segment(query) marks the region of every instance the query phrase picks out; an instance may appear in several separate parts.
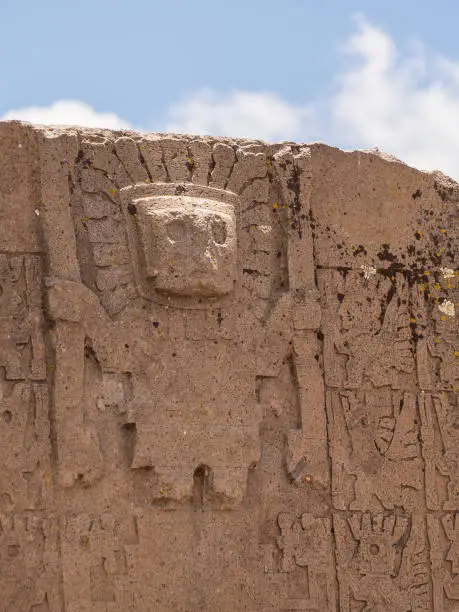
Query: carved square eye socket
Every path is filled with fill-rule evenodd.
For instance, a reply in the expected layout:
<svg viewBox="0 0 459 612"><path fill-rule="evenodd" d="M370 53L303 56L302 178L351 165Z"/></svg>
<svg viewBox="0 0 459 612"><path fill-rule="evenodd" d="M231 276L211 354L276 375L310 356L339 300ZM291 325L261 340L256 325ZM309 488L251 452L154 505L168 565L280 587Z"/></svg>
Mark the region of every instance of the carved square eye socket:
<svg viewBox="0 0 459 612"><path fill-rule="evenodd" d="M211 226L212 232L212 236L216 244L225 244L227 237L227 231L226 222L222 219L217 217L217 218L212 219Z"/></svg>
<svg viewBox="0 0 459 612"><path fill-rule="evenodd" d="M175 219L167 223L166 230L168 238L173 242L179 242L183 240L186 232L185 224L183 219Z"/></svg>

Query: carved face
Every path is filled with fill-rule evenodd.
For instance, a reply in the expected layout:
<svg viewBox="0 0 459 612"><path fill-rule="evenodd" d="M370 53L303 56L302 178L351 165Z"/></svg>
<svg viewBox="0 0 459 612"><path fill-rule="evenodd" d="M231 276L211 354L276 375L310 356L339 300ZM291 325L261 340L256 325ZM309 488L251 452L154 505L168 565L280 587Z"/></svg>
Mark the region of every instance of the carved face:
<svg viewBox="0 0 459 612"><path fill-rule="evenodd" d="M395 550L392 542L388 539L377 535L373 535L368 537L361 541L359 554L360 568L362 575L384 575L388 576L393 575L395 566Z"/></svg>
<svg viewBox="0 0 459 612"><path fill-rule="evenodd" d="M182 195L175 196L159 196L135 200L137 222L143 248L146 274L157 291L186 296L198 296L211 297L224 295L232 290L236 272L236 232L233 206L215 201Z"/></svg>

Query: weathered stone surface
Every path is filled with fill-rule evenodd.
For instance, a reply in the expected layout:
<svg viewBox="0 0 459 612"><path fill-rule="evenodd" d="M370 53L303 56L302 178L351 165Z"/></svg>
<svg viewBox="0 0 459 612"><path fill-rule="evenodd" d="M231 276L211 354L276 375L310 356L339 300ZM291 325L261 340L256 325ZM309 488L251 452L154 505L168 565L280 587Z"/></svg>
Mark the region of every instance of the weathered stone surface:
<svg viewBox="0 0 459 612"><path fill-rule="evenodd" d="M372 151L347 153L323 145L267 144L250 141L101 130L49 128L6 121L0 129L0 612L251 611L451 611L459 609L459 342L458 337L459 275L457 268L459 185L439 173L423 173Z"/></svg>

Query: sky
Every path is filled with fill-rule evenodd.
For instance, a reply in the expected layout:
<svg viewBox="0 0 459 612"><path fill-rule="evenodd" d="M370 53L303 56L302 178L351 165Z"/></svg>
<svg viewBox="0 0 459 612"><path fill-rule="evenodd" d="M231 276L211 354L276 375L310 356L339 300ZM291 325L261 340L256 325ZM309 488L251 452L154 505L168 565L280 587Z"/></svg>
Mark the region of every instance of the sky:
<svg viewBox="0 0 459 612"><path fill-rule="evenodd" d="M451 0L315 0L97 0L0 0L0 118L45 123L206 134L304 142L320 141L346 149L377 148L422 169L438 169L459 180L459 39L457 35L459 4Z"/></svg>

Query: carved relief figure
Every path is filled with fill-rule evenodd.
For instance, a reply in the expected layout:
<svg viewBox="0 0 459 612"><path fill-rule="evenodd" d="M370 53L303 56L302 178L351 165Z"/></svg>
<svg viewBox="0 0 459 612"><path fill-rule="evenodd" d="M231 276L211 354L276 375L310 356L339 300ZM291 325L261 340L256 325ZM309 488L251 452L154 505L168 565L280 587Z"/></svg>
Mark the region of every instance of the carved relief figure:
<svg viewBox="0 0 459 612"><path fill-rule="evenodd" d="M439 274L437 270L438 282L434 279L416 287L417 318L420 325L417 356L418 379L420 387L426 391L454 391L459 384L459 367L458 318L455 314L459 300L459 292L457 288L457 277L452 270ZM443 273L448 277L443 279Z"/></svg>
<svg viewBox="0 0 459 612"><path fill-rule="evenodd" d="M459 527L457 515L453 514L445 514L440 517L431 515L427 516L430 547L430 555L432 566L433 595L434 612L447 612L458 609L459 593Z"/></svg>
<svg viewBox="0 0 459 612"><path fill-rule="evenodd" d="M238 227L245 211L244 196L251 204L250 215L261 214L268 196L266 155L257 150L234 153L232 146L215 145L215 167L210 171L211 148L206 144L195 156L174 154L167 165L168 150L185 144L177 140L152 143L141 163L136 143L124 139L117 158L93 142L85 145L88 158L80 167L85 229L79 239L95 265L95 283L65 280L55 276L49 283L48 303L51 316L57 321L78 323L80 355L86 343L101 369L101 388L110 376L114 385L127 375L131 386L130 398L119 399L126 416L125 426L133 433L133 450L129 460L131 469L154 469L157 481L155 497L180 501L193 496L193 480L206 479L206 489L223 502L238 503L243 497L248 468L259 460L258 426L261 416L256 396L256 376L269 370L272 344L282 344L281 357L286 353L291 332L291 317L267 325L265 313L269 311L270 285L278 272L268 274L260 262L245 268L248 249L244 232L238 241ZM59 463L69 467L64 483L68 486L79 480L89 485L102 475L103 467L97 442L96 417L84 417L77 436L70 439L79 439L86 449L77 470L75 452L61 451L70 458ZM166 164L165 182L151 182L143 166L156 150L162 151L155 164ZM275 257L269 239L260 231L249 253ZM104 156L111 160L108 169L114 188L99 169L105 165ZM250 287L245 277L254 275L264 282ZM69 256L78 267L76 250L70 249ZM158 167L149 165L148 171L152 177ZM102 407L104 392L97 393ZM210 169L198 172L201 163ZM265 248L253 248L261 241ZM137 182L143 171L145 181Z"/></svg>
<svg viewBox="0 0 459 612"><path fill-rule="evenodd" d="M297 588L299 599L286 602L285 607L289 609L326 610L335 610L335 599L334 574L332 566L332 553L329 540L330 534L330 520L316 517L308 513L304 513L299 518L288 513L279 513L277 521L281 534L277 539L277 545L281 552L280 572L299 572L302 576L304 596L300 599L301 587ZM289 580L294 581L293 575Z"/></svg>
<svg viewBox="0 0 459 612"><path fill-rule="evenodd" d="M83 514L66 517L62 523L62 555L65 578L64 589L66 600L71 610L88 609L109 605L115 611L135 610L135 601L130 587L128 558L131 551L136 549L138 537L135 519L128 517L119 518L107 513L99 516ZM79 549L81 563L74 564L74 550Z"/></svg>
<svg viewBox="0 0 459 612"><path fill-rule="evenodd" d="M330 447L332 460L332 491L335 508L340 509L363 510L392 509L398 506L413 510L422 497L423 465L418 437L416 395L409 393L400 394L386 390L375 390L362 393L348 392L329 392L328 397Z"/></svg>
<svg viewBox="0 0 459 612"><path fill-rule="evenodd" d="M57 523L55 519L44 519L38 516L30 515L4 515L0 515L0 568L1 576L0 580L1 592L0 611L5 612L12 610L35 610L46 612L57 612L62 609L58 584Z"/></svg>
<svg viewBox="0 0 459 612"><path fill-rule="evenodd" d="M409 516L392 513L376 514L362 513L346 518L338 515L334 515L334 525L337 548L338 576L340 591L340 611L348 612L360 604L360 609L366 612L407 612L430 609L429 561L424 523L420 516Z"/></svg>
<svg viewBox="0 0 459 612"><path fill-rule="evenodd" d="M425 480L427 507L432 510L458 511L459 507L459 423L457 415L457 395L450 393L450 398L446 393L438 394L421 393L419 398L421 418L422 452L426 463Z"/></svg>
<svg viewBox="0 0 459 612"><path fill-rule="evenodd" d="M2 441L0 453L3 467L0 477L0 506L3 511L32 509L37 508L41 501L42 490L50 478L47 441L49 437L47 386L39 382L46 379L46 371L42 325L41 262L38 256L9 255L1 254L0 260L0 426Z"/></svg>
<svg viewBox="0 0 459 612"><path fill-rule="evenodd" d="M349 270L343 278L338 271L322 271L319 277L325 304L324 330L325 334L325 362L326 374L329 384L351 389L360 387L368 381L378 388L389 384L393 388L401 388L403 382L411 379L414 372L414 362L411 342L410 318L407 288L401 275L392 280L377 273L366 278L364 272ZM346 356L344 366L340 366L340 355Z"/></svg>

